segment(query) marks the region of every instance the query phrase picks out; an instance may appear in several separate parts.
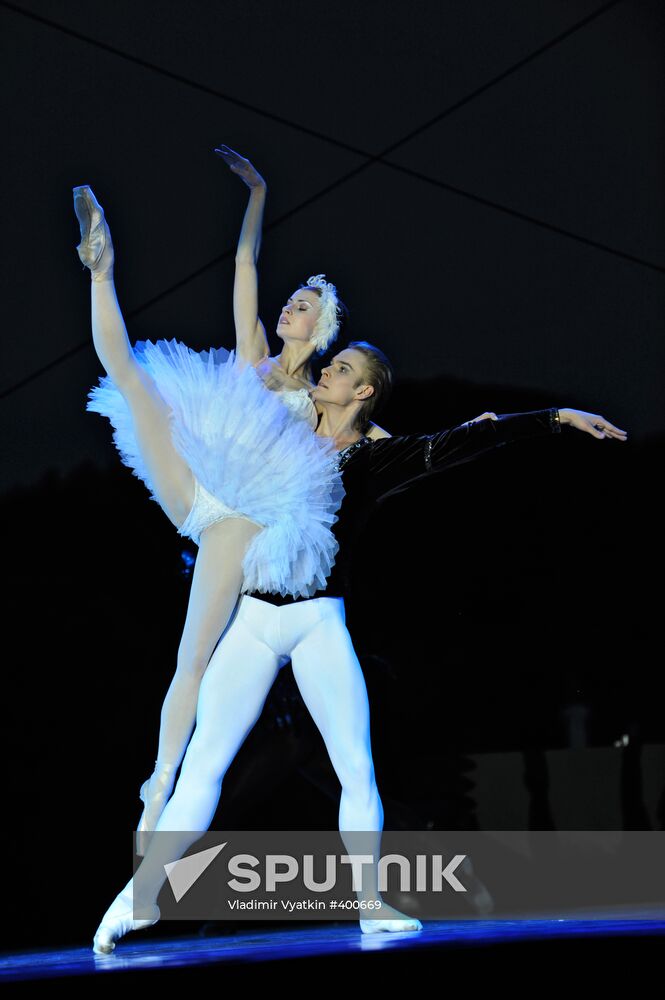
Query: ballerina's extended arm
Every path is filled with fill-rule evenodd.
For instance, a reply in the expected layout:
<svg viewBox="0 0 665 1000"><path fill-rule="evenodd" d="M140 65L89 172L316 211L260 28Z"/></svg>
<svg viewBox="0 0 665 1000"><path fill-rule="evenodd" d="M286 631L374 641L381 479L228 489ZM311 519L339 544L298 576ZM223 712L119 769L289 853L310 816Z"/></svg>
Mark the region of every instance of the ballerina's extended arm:
<svg viewBox="0 0 665 1000"><path fill-rule="evenodd" d="M266 182L249 161L222 144L214 150L228 165L232 171L240 176L250 189L250 199L244 217L235 257L235 273L233 302L236 337L236 353L238 358L254 366L270 353L264 326L258 316L258 283L257 264L260 248L262 223L267 187Z"/></svg>

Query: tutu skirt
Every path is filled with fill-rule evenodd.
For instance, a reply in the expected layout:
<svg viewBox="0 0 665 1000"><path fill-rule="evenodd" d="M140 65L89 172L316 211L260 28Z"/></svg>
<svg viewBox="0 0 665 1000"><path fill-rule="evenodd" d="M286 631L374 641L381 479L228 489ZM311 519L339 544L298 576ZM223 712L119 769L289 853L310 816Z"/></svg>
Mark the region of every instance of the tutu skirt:
<svg viewBox="0 0 665 1000"><path fill-rule="evenodd" d="M307 598L326 585L339 545L331 530L344 494L333 441L316 435L305 421L293 414L278 393L267 389L253 367L239 363L234 351L216 348L198 353L176 340L138 341L134 346L135 358L151 375L170 410L169 418L172 442L195 476L197 501L202 494L208 504L216 502L262 526L249 543L243 561L243 593L253 590ZM132 412L110 376L103 376L90 392L86 409L108 417L114 429L113 439L122 460L147 487L153 500L159 502L135 436ZM192 522L193 509L181 528ZM189 535L198 544L196 533Z"/></svg>

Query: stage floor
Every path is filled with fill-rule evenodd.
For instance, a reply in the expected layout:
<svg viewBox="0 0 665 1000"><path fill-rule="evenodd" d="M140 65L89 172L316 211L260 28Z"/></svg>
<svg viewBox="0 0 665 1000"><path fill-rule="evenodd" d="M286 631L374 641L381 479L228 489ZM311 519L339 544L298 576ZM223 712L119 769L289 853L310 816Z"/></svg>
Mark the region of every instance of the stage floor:
<svg viewBox="0 0 665 1000"><path fill-rule="evenodd" d="M167 970L187 970L227 979L224 973L242 969L246 975L259 972L261 967L271 966L274 975L274 962L311 965L311 960L318 959L317 968L321 971L335 960L335 969L339 972L345 961L379 955L415 959L421 969L437 954L445 951L448 959L455 950L481 949L508 946L513 953L515 944L558 942L561 946L602 941L615 948L627 939L661 938L657 946L662 949L665 936L665 918L660 913L657 920L611 919L499 920L423 921L423 930L415 932L362 934L355 922L346 921L334 924L311 922L306 926L233 930L209 936L155 937L151 928L129 934L119 942L111 955L97 955L92 950L92 941L84 946L36 951L26 950L0 954L0 982L53 979L65 977L105 977L114 972L147 974Z"/></svg>

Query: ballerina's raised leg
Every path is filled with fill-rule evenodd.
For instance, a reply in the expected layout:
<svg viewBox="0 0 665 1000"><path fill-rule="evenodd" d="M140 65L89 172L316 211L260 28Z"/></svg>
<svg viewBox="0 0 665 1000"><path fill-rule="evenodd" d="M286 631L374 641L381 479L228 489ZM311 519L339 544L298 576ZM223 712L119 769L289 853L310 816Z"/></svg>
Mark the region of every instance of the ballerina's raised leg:
<svg viewBox="0 0 665 1000"><path fill-rule="evenodd" d="M140 796L145 806L137 828L137 854L143 855L157 821L172 790L195 720L199 684L213 651L230 618L238 598L243 577L242 560L250 540L261 528L250 520L235 516L221 519L202 531L193 577L185 625L177 655L177 667L162 708L157 758L152 776L141 786ZM153 494L173 524L180 529L191 511L195 497L195 480L190 467L174 446L169 424L170 409L151 376L135 359L117 297L114 282L114 251L110 231L102 209L88 185L73 188L75 211L80 224L81 242L77 248L81 260L91 273L91 314L94 345L100 361L127 403L134 424L134 433Z"/></svg>

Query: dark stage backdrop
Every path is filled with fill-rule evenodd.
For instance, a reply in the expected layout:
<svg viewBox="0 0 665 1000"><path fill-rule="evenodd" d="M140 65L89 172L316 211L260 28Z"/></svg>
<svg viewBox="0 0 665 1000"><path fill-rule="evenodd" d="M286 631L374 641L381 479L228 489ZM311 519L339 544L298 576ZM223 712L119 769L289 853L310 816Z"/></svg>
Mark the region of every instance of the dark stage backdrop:
<svg viewBox="0 0 665 1000"><path fill-rule="evenodd" d="M172 676L194 553L116 455L107 421L85 412L86 395L102 370L90 343L89 276L78 261L71 187L90 183L105 208L116 247L116 285L132 341L176 337L196 348L232 344L233 257L248 190L211 151L221 141L252 159L269 184L260 266L261 314L276 354L278 308L302 280L324 271L351 310L343 339L369 339L387 351L401 377L381 421L392 433L432 432L491 410L505 413L557 405L597 411L630 433L626 444L574 433L516 444L433 478L381 506L362 540L347 617L371 694L373 750L388 826L475 828L480 811L473 776L478 754L522 752L531 795L545 801L548 752L663 744L660 472L665 428L662 387L665 246L663 108L665 13L657 0L440 3L355 3L173 2L101 5L27 0L0 4L5 115L0 516L4 527L9 814L5 822L17 917L5 945L90 940L106 906L129 876L129 826L140 818L139 788L156 755L160 705ZM216 826L335 828L340 787L286 666L227 776ZM641 810L639 764L632 769L622 825L663 825L663 812ZM73 913L69 926L48 910L54 897ZM531 814L535 826L548 824L545 807ZM600 774L597 797L614 795ZM589 822L581 800L576 823ZM502 817L484 808L497 829Z"/></svg>

